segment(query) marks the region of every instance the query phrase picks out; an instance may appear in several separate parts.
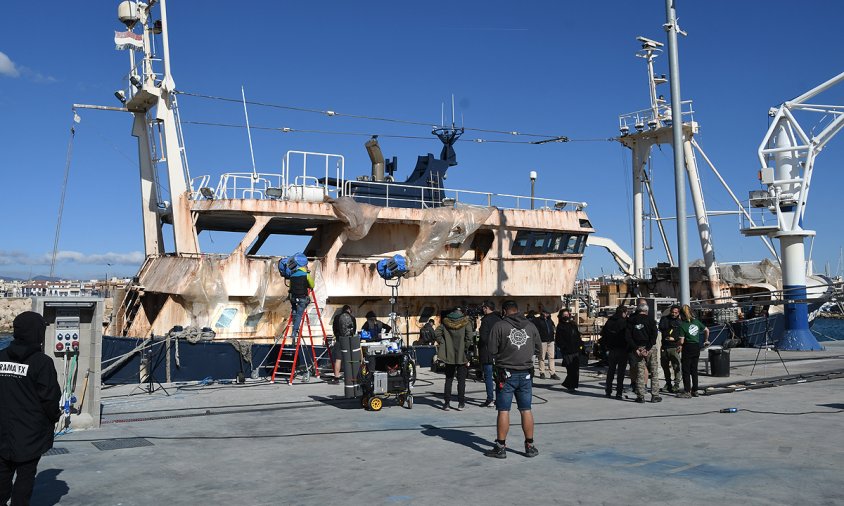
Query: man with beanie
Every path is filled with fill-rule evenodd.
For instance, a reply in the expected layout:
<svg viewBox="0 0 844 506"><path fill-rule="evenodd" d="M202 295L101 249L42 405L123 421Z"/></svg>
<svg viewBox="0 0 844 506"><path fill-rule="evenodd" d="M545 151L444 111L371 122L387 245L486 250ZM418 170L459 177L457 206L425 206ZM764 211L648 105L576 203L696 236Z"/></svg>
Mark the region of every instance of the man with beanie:
<svg viewBox="0 0 844 506"><path fill-rule="evenodd" d="M493 365L494 361L490 349L490 336L493 326L501 320L500 314L495 311L495 303L488 300L483 303L481 308L484 315L481 320L479 331L479 340L478 344L479 354L479 360L482 367L486 389L486 399L481 405L481 407L487 407L492 405L494 401L494 391L495 387L493 371Z"/></svg>
<svg viewBox="0 0 844 506"><path fill-rule="evenodd" d="M458 405L457 410L465 409L465 385L468 374L469 359L466 352L472 344L473 333L469 318L462 313L460 308L456 308L442 319L442 324L435 330L438 344L438 358L444 362L446 379L444 389L444 401L443 410L449 410L452 390L453 380L456 374L458 383Z"/></svg>
<svg viewBox="0 0 844 506"><path fill-rule="evenodd" d="M531 409L532 387L532 372L535 355L541 354L541 342L539 333L534 324L521 315L516 301L508 301L503 304L504 318L493 327L490 338L490 350L494 357L497 392L496 404L497 412L497 436L493 448L484 452L485 456L506 459L506 439L510 424L509 413L514 395L521 415L521 424L525 439L525 456L534 458L539 453L534 443L534 421Z"/></svg>
<svg viewBox="0 0 844 506"><path fill-rule="evenodd" d="M32 494L38 463L43 453L52 448L55 423L59 420L61 412L59 406L61 395L53 362L43 351L47 323L40 314L33 312L23 312L13 320L13 341L6 349L0 350L0 504L4 505L11 498L11 505L28 505Z"/></svg>

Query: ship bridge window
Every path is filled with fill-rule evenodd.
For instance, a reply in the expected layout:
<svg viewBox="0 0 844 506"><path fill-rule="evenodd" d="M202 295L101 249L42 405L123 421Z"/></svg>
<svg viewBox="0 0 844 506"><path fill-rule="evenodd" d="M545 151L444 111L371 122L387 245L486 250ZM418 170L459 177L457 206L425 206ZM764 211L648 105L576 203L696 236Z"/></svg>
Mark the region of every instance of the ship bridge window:
<svg viewBox="0 0 844 506"><path fill-rule="evenodd" d="M582 234L575 234L537 231L519 231L515 239L510 254L517 255L565 254L582 254L586 245L586 236Z"/></svg>

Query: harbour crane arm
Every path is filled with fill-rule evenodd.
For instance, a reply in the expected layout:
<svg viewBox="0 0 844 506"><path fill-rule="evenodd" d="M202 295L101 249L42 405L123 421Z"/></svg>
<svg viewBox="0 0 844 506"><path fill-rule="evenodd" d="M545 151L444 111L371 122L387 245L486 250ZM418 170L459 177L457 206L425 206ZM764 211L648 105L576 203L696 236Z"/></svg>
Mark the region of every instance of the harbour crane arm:
<svg viewBox="0 0 844 506"><path fill-rule="evenodd" d="M592 235L589 235L587 239L587 246L596 246L605 248L610 253L622 272L628 276L633 276L634 274L632 258L613 240L609 238Z"/></svg>

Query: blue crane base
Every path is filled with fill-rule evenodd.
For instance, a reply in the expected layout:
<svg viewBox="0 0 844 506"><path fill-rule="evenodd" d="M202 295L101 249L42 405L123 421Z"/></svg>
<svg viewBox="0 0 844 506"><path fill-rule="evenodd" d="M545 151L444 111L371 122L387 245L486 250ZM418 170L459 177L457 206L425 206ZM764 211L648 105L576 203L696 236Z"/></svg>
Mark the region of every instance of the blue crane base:
<svg viewBox="0 0 844 506"><path fill-rule="evenodd" d="M804 302L785 302L784 307L784 329L783 336L777 344L778 350L791 351L819 351L824 349L819 343L809 328L808 311L808 304ZM788 299L805 301L807 297L806 286L785 285L783 291Z"/></svg>

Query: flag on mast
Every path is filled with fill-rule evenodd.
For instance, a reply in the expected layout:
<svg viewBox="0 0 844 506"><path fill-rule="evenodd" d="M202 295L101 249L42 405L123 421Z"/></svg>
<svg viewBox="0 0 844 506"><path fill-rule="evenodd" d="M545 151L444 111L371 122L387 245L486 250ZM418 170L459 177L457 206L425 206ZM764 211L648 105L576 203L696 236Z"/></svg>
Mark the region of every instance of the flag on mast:
<svg viewBox="0 0 844 506"><path fill-rule="evenodd" d="M132 49L138 51L143 50L143 41L142 36L131 31L127 31L121 32L115 31L114 41L116 46L116 50Z"/></svg>

